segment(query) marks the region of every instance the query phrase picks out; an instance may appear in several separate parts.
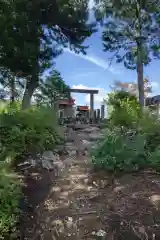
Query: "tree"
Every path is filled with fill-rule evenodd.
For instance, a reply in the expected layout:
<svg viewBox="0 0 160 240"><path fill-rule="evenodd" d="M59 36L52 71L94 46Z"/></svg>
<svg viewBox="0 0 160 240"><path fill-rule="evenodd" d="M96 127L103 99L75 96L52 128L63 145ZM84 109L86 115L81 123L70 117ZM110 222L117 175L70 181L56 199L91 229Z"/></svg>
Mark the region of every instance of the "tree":
<svg viewBox="0 0 160 240"><path fill-rule="evenodd" d="M107 103L109 107L113 109L112 110L110 113L110 120L113 125L129 127L133 127L141 115L140 106L138 101L135 95L128 93L130 92L122 91L116 91L111 93L110 92Z"/></svg>
<svg viewBox="0 0 160 240"><path fill-rule="evenodd" d="M137 70L137 82L139 93L139 101L142 107L144 104L144 93L143 70L143 66L147 64L151 61L151 56L160 58L160 33L159 29L160 25L160 17L159 13L160 7L159 1L155 0L97 0L96 2L97 4L95 10L96 15L97 19L101 21L105 18L106 20L102 38L103 38L104 48L105 51L113 52L117 62L124 62L125 67Z"/></svg>
<svg viewBox="0 0 160 240"><path fill-rule="evenodd" d="M94 25L87 23L88 19L88 0L77 1L75 0L59 0L55 1L49 0L44 1L44 0L35 1L31 0L21 0L23 1L16 0L10 1L4 0L1 4L3 11L0 11L0 18L1 24L0 28L2 35L0 41L0 64L7 68L17 76L25 78L26 82L25 90L22 103L22 107L25 108L29 105L33 93L38 86L39 82L39 78L44 71L52 65L54 57L61 53L63 47L69 47L77 52L81 51L84 53L86 48L83 44L84 40L94 32Z"/></svg>
<svg viewBox="0 0 160 240"><path fill-rule="evenodd" d="M54 70L51 75L46 78L47 79L42 80L37 91L34 96L35 99L37 103L49 104L47 105L52 106L53 106L56 101L62 98L70 98L69 86L66 85L59 72L55 70Z"/></svg>
<svg viewBox="0 0 160 240"><path fill-rule="evenodd" d="M114 88L113 86L114 90L116 90L128 92L133 95L138 96L138 85L136 83L132 82L127 82L115 81ZM152 88L148 78L145 78L143 82L144 82L144 95L145 99L148 97L149 93L152 93Z"/></svg>
<svg viewBox="0 0 160 240"><path fill-rule="evenodd" d="M18 100L21 95L21 91L25 90L24 89L24 87L23 80L15 77L8 69L1 68L0 75L0 83L1 87L6 94L5 93L5 98L10 98L10 102L12 105L17 98Z"/></svg>

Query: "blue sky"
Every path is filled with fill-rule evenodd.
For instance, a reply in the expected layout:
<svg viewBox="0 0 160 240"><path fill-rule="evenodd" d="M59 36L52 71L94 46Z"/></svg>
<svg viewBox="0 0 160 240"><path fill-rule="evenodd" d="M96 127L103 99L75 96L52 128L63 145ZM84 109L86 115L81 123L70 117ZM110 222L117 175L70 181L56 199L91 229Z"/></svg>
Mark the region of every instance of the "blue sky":
<svg viewBox="0 0 160 240"><path fill-rule="evenodd" d="M135 82L137 78L136 71L127 69L121 64L117 64L113 61L111 66L109 67L110 60L108 59L113 55L103 52L103 47L101 37L101 32L96 32L98 33L93 34L90 38L86 40L86 45L89 45L89 49L87 51L87 55L79 55L72 52L68 49L65 50L63 54L59 56L56 60L56 69L60 71L63 78L70 87L93 88L99 89L99 95L95 97L95 107L99 106L101 100L111 91L110 87L116 79L125 82ZM151 64L144 68L144 77L148 77L152 83L152 87L153 95L160 94L160 62L157 60L153 60ZM89 103L89 97L84 94L73 94L77 104L85 104L85 105Z"/></svg>

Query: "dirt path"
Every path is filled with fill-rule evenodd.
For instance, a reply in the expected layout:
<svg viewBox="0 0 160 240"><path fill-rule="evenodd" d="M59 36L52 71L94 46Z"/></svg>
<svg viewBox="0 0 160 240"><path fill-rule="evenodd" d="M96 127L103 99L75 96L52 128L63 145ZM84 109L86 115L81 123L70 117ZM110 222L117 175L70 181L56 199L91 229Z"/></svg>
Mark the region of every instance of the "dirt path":
<svg viewBox="0 0 160 240"><path fill-rule="evenodd" d="M149 171L116 178L103 172L93 172L90 159L87 155L83 156L86 145L80 138L74 136L74 142L72 143L72 153L70 157L65 157L63 162L67 162L65 171L62 172L60 176L55 177L54 171L50 171L39 168L32 168L25 173L27 186L24 190L25 195L28 196L25 205L23 202L23 213L21 221L21 235L20 239L27 239L36 240L40 239L49 240L55 240L68 239L79 240L86 239L91 240L95 239L118 240L128 239L132 240L145 239L157 240L160 239L160 176ZM81 131L79 135L87 142L89 134ZM80 149L78 156L73 151L76 149Z"/></svg>

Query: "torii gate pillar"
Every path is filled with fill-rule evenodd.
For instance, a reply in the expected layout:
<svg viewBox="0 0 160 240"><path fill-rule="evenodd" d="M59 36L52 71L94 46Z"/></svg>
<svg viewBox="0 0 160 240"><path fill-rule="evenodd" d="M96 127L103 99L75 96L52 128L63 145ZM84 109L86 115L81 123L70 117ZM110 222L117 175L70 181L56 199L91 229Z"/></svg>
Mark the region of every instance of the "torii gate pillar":
<svg viewBox="0 0 160 240"><path fill-rule="evenodd" d="M94 117L94 94L91 93L90 96L90 118L93 119Z"/></svg>

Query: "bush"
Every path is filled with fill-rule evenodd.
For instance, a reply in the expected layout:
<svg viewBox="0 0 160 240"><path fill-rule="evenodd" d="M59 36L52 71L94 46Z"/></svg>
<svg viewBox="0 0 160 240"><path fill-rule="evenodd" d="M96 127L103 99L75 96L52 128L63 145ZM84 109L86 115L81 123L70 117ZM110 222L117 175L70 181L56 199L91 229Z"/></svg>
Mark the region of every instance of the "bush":
<svg viewBox="0 0 160 240"><path fill-rule="evenodd" d="M143 133L145 133L146 137L146 150L151 153L152 152L154 152L160 145L160 120L156 118L156 117L152 115L148 112L145 112L139 121L139 126L138 130Z"/></svg>
<svg viewBox="0 0 160 240"><path fill-rule="evenodd" d="M118 171L131 171L138 170L145 167L151 167L157 170L158 168L160 171L160 162L159 158L160 154L160 120L158 119L145 109L142 112L137 104L137 100L128 97L128 92L126 95L122 92L111 95L110 102L113 106L113 110L111 114L109 128L111 132L105 135L105 139L100 141L97 148L92 152L92 156L93 162L96 168L102 168L107 170Z"/></svg>
<svg viewBox="0 0 160 240"><path fill-rule="evenodd" d="M154 169L159 171L160 169L160 147L159 147L154 150L155 151L150 153L148 158L149 166L153 168Z"/></svg>
<svg viewBox="0 0 160 240"><path fill-rule="evenodd" d="M57 131L57 122L54 114L52 109L39 107L31 107L31 108L23 111L13 110L6 113L1 113L0 132L1 158L3 160L9 155L16 159L20 159L22 161L23 157L30 156L30 155L34 156L38 153L42 153L45 150L52 150L57 143L60 139L59 135Z"/></svg>
<svg viewBox="0 0 160 240"><path fill-rule="evenodd" d="M132 138L129 138L121 134L121 132L117 130L117 131L113 130L115 131L112 131L106 135L104 140L100 140L100 141L96 149L93 150L91 154L92 154L93 163L97 169L103 169L111 171L133 171L138 170L146 166L147 162L147 161L144 149L145 149L145 136L140 134L132 136Z"/></svg>
<svg viewBox="0 0 160 240"><path fill-rule="evenodd" d="M11 162L12 163L16 164L20 161L22 161L27 157L37 155L35 154L41 153L45 150L53 150L54 146L59 142L60 138L58 132L57 133L58 127L57 122L53 109L49 108L41 107L32 107L29 109L22 111L20 109L19 104L15 103L13 106L7 105L1 108L0 119L0 239L12 239L11 234L15 233L15 225L17 221L19 214L19 203L21 192L20 183L16 175L9 166Z"/></svg>
<svg viewBox="0 0 160 240"><path fill-rule="evenodd" d="M141 112L139 104L135 96L129 94L128 92L118 91L119 92L111 93L109 96L108 102L109 106L113 109L111 113L110 114L110 123L114 126L124 127L131 128L135 127L135 125L137 122L141 114Z"/></svg>
<svg viewBox="0 0 160 240"><path fill-rule="evenodd" d="M19 208L20 192L21 194L20 187L20 183L16 174L9 168L8 164L1 162L0 163L0 239L12 239L12 237L15 233L15 227L18 219L19 213Z"/></svg>

